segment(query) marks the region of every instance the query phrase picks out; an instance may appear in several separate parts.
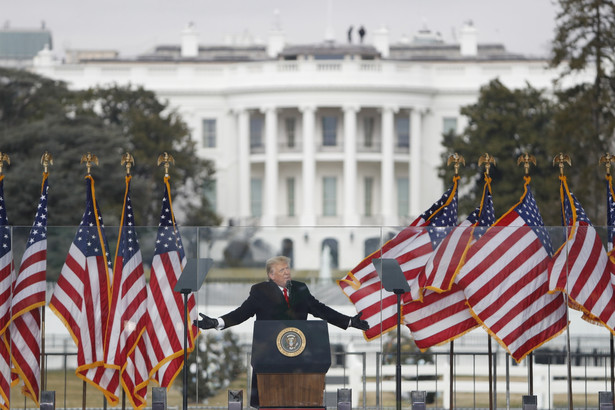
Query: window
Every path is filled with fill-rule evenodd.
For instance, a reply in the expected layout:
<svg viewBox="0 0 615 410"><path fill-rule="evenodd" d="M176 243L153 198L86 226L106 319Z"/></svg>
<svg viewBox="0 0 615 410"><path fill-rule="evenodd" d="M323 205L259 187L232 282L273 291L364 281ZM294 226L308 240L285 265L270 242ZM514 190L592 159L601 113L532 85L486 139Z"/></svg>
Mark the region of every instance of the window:
<svg viewBox="0 0 615 410"><path fill-rule="evenodd" d="M263 148L263 118L259 117L251 116L250 119L250 148Z"/></svg>
<svg viewBox="0 0 615 410"><path fill-rule="evenodd" d="M287 147L290 148L294 148L296 145L296 121L294 117L290 117L285 119L285 123L287 140Z"/></svg>
<svg viewBox="0 0 615 410"><path fill-rule="evenodd" d="M202 119L202 129L203 147L208 148L216 148L216 119Z"/></svg>
<svg viewBox="0 0 615 410"><path fill-rule="evenodd" d="M366 177L364 180L364 206L365 216L372 216L373 196L373 177Z"/></svg>
<svg viewBox="0 0 615 410"><path fill-rule="evenodd" d="M287 196L287 200L288 216L291 217L295 216L295 179L291 177L286 179Z"/></svg>
<svg viewBox="0 0 615 410"><path fill-rule="evenodd" d="M397 178L397 213L399 217L405 217L409 215L409 183L408 178L402 178Z"/></svg>
<svg viewBox="0 0 615 410"><path fill-rule="evenodd" d="M410 122L409 117L397 117L395 123L397 142L397 147L402 148L409 148L410 136Z"/></svg>
<svg viewBox="0 0 615 410"><path fill-rule="evenodd" d="M336 216L336 177L323 177L323 216Z"/></svg>
<svg viewBox="0 0 615 410"><path fill-rule="evenodd" d="M451 132L456 133L457 129L457 118L455 117L444 117L443 120L443 134L448 134Z"/></svg>
<svg viewBox="0 0 615 410"><path fill-rule="evenodd" d="M205 182L203 189L203 193L204 197L207 202L208 206L215 212L217 211L217 181L215 180L209 180Z"/></svg>
<svg viewBox="0 0 615 410"><path fill-rule="evenodd" d="M250 199L251 201L251 215L254 217L262 217L262 179L258 178L252 178L251 181Z"/></svg>
<svg viewBox="0 0 615 410"><path fill-rule="evenodd" d="M337 134L337 117L331 116L322 117L323 141L323 146L336 146L337 144L336 138Z"/></svg>
<svg viewBox="0 0 615 410"><path fill-rule="evenodd" d="M366 117L363 122L364 126L364 147L369 148L373 147L374 131L374 117Z"/></svg>

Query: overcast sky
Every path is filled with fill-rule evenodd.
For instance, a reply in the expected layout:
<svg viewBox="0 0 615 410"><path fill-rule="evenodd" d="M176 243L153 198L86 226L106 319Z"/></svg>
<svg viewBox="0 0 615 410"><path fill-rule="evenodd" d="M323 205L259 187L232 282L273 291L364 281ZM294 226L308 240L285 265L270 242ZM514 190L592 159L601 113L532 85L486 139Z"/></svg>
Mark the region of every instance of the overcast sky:
<svg viewBox="0 0 615 410"><path fill-rule="evenodd" d="M14 28L38 28L43 21L52 32L55 52L59 55L67 49L117 49L123 57L133 56L147 51L160 44L179 44L181 32L191 21L198 32L201 44L221 44L230 36L238 36L248 33L255 38L265 41L274 20L274 9L279 11L282 28L288 44L315 43L324 39L329 17L336 41L345 43L348 26L363 26L367 29L366 43L371 43L370 31L383 27L389 30L391 43L398 42L404 35L409 37L425 26L435 32L440 32L446 41L453 42L456 34L465 21L472 20L478 31L479 43L503 43L509 51L540 56L547 55L549 44L553 37L556 9L553 0L305 0L108 0L101 1L82 0L0 0L2 24Z"/></svg>

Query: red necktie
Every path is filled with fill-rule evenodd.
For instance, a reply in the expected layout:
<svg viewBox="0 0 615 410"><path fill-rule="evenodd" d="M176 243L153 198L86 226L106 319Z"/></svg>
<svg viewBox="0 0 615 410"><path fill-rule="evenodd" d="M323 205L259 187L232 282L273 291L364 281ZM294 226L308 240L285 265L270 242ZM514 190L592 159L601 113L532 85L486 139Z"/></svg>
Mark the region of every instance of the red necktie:
<svg viewBox="0 0 615 410"><path fill-rule="evenodd" d="M284 297L288 306L290 307L289 301L288 292L286 288L283 288Z"/></svg>

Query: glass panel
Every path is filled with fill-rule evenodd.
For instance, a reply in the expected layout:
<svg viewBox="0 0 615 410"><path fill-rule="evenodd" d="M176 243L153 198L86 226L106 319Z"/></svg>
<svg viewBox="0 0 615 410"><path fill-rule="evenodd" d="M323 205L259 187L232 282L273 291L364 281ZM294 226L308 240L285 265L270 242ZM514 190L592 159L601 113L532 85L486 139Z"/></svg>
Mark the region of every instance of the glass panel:
<svg viewBox="0 0 615 410"><path fill-rule="evenodd" d="M263 127L264 123L263 118L256 116L250 116L250 148L259 148L263 147Z"/></svg>
<svg viewBox="0 0 615 410"><path fill-rule="evenodd" d="M365 216L372 216L373 194L373 177L366 177L364 180L364 208Z"/></svg>
<svg viewBox="0 0 615 410"><path fill-rule="evenodd" d="M365 118L364 119L364 147L369 148L373 147L374 125L374 121L375 123L374 117L367 117Z"/></svg>
<svg viewBox="0 0 615 410"><path fill-rule="evenodd" d="M336 185L336 177L323 177L323 216L336 216L336 192L337 194Z"/></svg>
<svg viewBox="0 0 615 410"><path fill-rule="evenodd" d="M258 178L251 178L251 189L250 193L251 197L251 213L252 217L258 217L262 216L262 179Z"/></svg>
<svg viewBox="0 0 615 410"><path fill-rule="evenodd" d="M288 149L289 148L294 148L296 144L296 121L294 117L290 117L285 119L287 142Z"/></svg>
<svg viewBox="0 0 615 410"><path fill-rule="evenodd" d="M400 148L409 148L410 134L410 121L409 117L404 116L402 117L397 117L395 121L395 125L397 142L397 146Z"/></svg>
<svg viewBox="0 0 615 410"><path fill-rule="evenodd" d="M216 119L203 119L202 123L203 131L203 146L207 148L216 148Z"/></svg>
<svg viewBox="0 0 615 410"><path fill-rule="evenodd" d="M295 216L295 179L291 177L286 179L287 197L288 216Z"/></svg>
<svg viewBox="0 0 615 410"><path fill-rule="evenodd" d="M444 117L443 120L443 134L447 134L451 132L456 133L457 127L457 118L455 117Z"/></svg>
<svg viewBox="0 0 615 410"><path fill-rule="evenodd" d="M405 217L409 215L409 182L408 178L397 178L396 183L397 181L397 215L401 217Z"/></svg>
<svg viewBox="0 0 615 410"><path fill-rule="evenodd" d="M207 202L214 212L216 212L217 204L217 180L211 180L204 184L204 196Z"/></svg>
<svg viewBox="0 0 615 410"><path fill-rule="evenodd" d="M331 116L325 116L322 118L323 138L323 146L337 146L337 117Z"/></svg>

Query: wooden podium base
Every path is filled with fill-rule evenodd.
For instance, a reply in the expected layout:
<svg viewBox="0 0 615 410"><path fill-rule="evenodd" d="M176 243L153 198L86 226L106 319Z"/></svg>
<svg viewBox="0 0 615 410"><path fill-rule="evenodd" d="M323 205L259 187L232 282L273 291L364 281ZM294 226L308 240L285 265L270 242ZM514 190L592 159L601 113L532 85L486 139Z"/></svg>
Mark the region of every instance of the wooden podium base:
<svg viewBox="0 0 615 410"><path fill-rule="evenodd" d="M316 373L266 374L260 373L257 377L259 400L260 407L271 407L288 409L293 408L313 408L322 409L324 401L325 374Z"/></svg>

